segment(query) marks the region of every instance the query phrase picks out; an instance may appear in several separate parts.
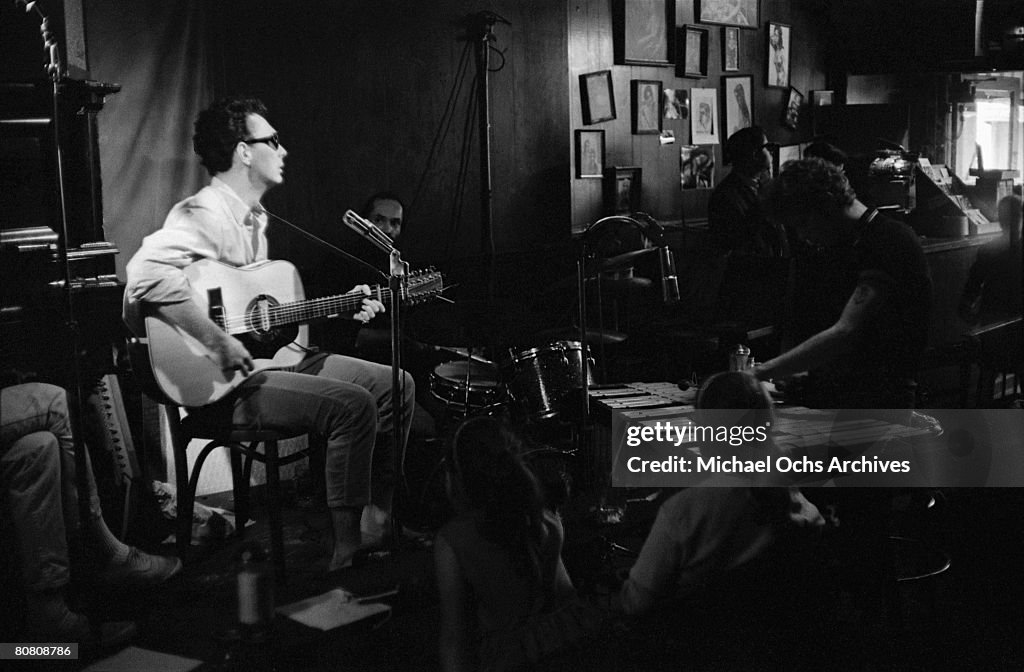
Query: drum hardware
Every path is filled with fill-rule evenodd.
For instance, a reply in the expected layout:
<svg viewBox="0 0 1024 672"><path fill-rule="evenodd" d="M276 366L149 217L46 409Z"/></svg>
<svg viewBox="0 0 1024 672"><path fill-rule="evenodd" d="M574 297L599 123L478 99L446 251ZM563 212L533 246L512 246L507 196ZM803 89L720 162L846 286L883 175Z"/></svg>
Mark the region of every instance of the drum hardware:
<svg viewBox="0 0 1024 672"><path fill-rule="evenodd" d="M502 367L509 395L515 407L531 420L538 421L552 419L560 413L563 400L574 390L581 388L585 382L592 382L591 366L594 362L589 356L589 348L584 372L583 347L579 341L556 341L545 346L519 351L510 348L508 360L504 362Z"/></svg>
<svg viewBox="0 0 1024 672"><path fill-rule="evenodd" d="M469 415L500 404L506 395L500 380L498 368L493 362L474 355L472 346L466 350L465 359L451 361L439 364L430 375L430 390L432 395L445 405L446 411L454 418L461 419Z"/></svg>

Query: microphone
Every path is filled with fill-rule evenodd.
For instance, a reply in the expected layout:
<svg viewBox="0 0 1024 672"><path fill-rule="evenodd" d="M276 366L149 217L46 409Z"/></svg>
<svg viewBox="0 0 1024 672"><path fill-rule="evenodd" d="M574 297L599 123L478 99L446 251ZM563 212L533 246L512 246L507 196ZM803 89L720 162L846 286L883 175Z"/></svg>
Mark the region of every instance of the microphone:
<svg viewBox="0 0 1024 672"><path fill-rule="evenodd" d="M659 260L663 301L667 304L677 303L680 299L677 274L675 263L674 254L668 244L659 248Z"/></svg>
<svg viewBox="0 0 1024 672"><path fill-rule="evenodd" d="M375 225L351 210L344 212L343 219L344 223L351 229L382 251L389 254L394 250L393 240Z"/></svg>

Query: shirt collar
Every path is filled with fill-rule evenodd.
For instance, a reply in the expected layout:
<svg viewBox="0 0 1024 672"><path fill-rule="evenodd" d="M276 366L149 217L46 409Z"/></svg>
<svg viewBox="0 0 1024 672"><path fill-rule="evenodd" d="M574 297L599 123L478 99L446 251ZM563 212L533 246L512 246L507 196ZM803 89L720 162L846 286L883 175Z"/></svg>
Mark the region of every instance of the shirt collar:
<svg viewBox="0 0 1024 672"><path fill-rule="evenodd" d="M225 203L235 220L239 223L245 225L248 217L251 211L260 218L265 211L261 203L252 208L225 182L214 176L211 181L211 186L219 192L224 198Z"/></svg>

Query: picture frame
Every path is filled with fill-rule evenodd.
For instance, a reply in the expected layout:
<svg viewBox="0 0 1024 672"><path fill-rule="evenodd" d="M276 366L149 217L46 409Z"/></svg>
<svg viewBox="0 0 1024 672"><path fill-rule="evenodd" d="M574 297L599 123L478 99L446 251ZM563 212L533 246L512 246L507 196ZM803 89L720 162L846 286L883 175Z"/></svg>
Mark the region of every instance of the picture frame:
<svg viewBox="0 0 1024 672"><path fill-rule="evenodd" d="M823 107L832 106L834 99L834 90L810 90L810 103L812 107Z"/></svg>
<svg viewBox="0 0 1024 672"><path fill-rule="evenodd" d="M631 80L632 133L637 135L650 134L660 134L662 127L661 100L662 82L654 80Z"/></svg>
<svg viewBox="0 0 1024 672"><path fill-rule="evenodd" d="M760 25L758 9L759 0L697 0L696 16L701 23L725 25L748 29L755 29Z"/></svg>
<svg viewBox="0 0 1024 672"><path fill-rule="evenodd" d="M598 129L576 129L575 133L576 145L576 178L582 179L589 178L601 179L604 173L605 155L605 131Z"/></svg>
<svg viewBox="0 0 1024 672"><path fill-rule="evenodd" d="M639 211L641 203L642 185L642 168L637 166L612 166L605 168L604 183L604 198L605 210L607 214L626 214Z"/></svg>
<svg viewBox="0 0 1024 672"><path fill-rule="evenodd" d="M724 137L727 138L737 131L754 125L753 104L753 77L749 75L739 75L722 77L723 87L723 108L725 116Z"/></svg>
<svg viewBox="0 0 1024 672"><path fill-rule="evenodd" d="M715 173L715 153L713 145L683 145L680 149L680 186L682 190L705 189L712 189L715 183L714 179Z"/></svg>
<svg viewBox="0 0 1024 672"><path fill-rule="evenodd" d="M791 25L775 22L767 22L766 54L766 87L771 88L788 89L790 85L791 48L792 41Z"/></svg>
<svg viewBox="0 0 1024 672"><path fill-rule="evenodd" d="M691 144L697 145L704 144L719 144L719 123L716 88L692 88L690 92L691 98Z"/></svg>
<svg viewBox="0 0 1024 672"><path fill-rule="evenodd" d="M793 130L797 130L800 116L800 109L803 103L804 98L803 94L794 87L789 87L786 106L783 116L783 125Z"/></svg>
<svg viewBox="0 0 1024 672"><path fill-rule="evenodd" d="M687 119L689 115L689 91L686 89L664 89L663 94L663 119L668 120Z"/></svg>
<svg viewBox="0 0 1024 672"><path fill-rule="evenodd" d="M582 114L583 125L588 125L616 119L616 113L611 70L603 70L595 72L582 74L579 77Z"/></svg>
<svg viewBox="0 0 1024 672"><path fill-rule="evenodd" d="M731 27L727 26L722 28L722 66L723 72L738 72L740 69L739 65L740 59L740 31L738 27Z"/></svg>
<svg viewBox="0 0 1024 672"><path fill-rule="evenodd" d="M668 66L672 64L675 53L675 0L612 0L612 17L614 65L643 65Z"/></svg>
<svg viewBox="0 0 1024 672"><path fill-rule="evenodd" d="M709 31L707 29L691 25L687 25L676 28L677 36L676 41L677 49L675 69L676 76L683 77L704 78L708 76Z"/></svg>
<svg viewBox="0 0 1024 672"><path fill-rule="evenodd" d="M802 158L802 147L799 143L792 145L777 145L773 148L772 155L772 173L773 177L778 176L783 165L791 160L796 160Z"/></svg>

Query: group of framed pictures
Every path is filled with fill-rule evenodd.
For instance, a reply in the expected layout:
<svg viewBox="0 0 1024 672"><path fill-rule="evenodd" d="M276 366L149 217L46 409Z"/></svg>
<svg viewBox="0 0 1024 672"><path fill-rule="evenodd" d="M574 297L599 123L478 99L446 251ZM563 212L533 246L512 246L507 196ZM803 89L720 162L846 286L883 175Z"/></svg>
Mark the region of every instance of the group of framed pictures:
<svg viewBox="0 0 1024 672"><path fill-rule="evenodd" d="M796 130L805 96L791 85L792 26L774 21L760 23L759 0L695 0L695 17L700 24L721 25L721 69L723 73L721 95L716 88L690 88L688 106L668 96L687 90L663 89L660 80L630 80L631 133L661 135L664 119L690 118L691 144L684 147L691 168L683 178L684 188L703 188L714 161L702 161L702 157L714 155L704 148L720 143L738 130L754 125L753 75L741 73L742 31L765 25L765 88L787 91L781 123ZM675 26L676 0L612 0L614 63L620 65L675 66L675 75L686 78L708 78L709 69L710 26L706 25ZM593 129L576 130L576 178L606 178L606 204L611 212L622 212L613 201L622 200L639 184L639 175L622 168L605 166L605 131ZM581 106L584 126L617 119L611 69L580 75ZM812 92L812 105L830 104L831 92ZM608 174L624 169L622 176Z"/></svg>

